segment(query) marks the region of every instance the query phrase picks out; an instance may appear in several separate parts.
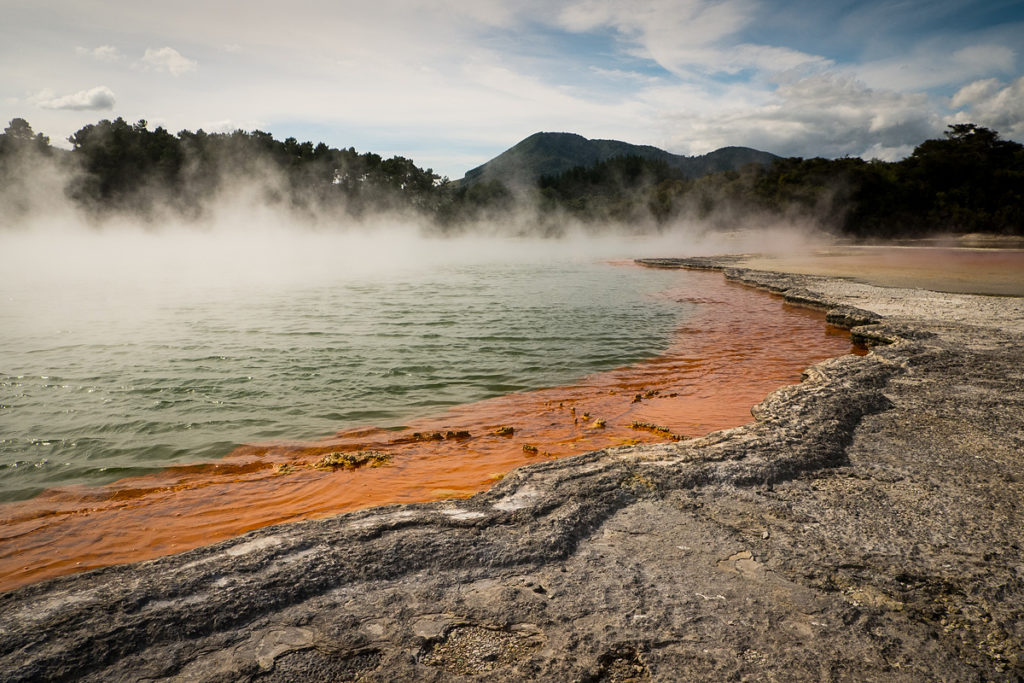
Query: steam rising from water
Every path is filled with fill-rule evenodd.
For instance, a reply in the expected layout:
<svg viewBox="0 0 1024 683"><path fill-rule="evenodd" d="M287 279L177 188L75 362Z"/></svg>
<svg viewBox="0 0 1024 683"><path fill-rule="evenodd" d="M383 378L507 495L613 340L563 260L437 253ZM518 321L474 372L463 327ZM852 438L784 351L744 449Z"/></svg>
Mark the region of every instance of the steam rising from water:
<svg viewBox="0 0 1024 683"><path fill-rule="evenodd" d="M0 184L0 249L4 255L0 292L40 285L75 286L83 282L107 284L121 296L157 291L165 294L225 286L256 287L272 283L388 277L392 273L447 263L543 261L558 258L597 259L741 252L790 251L823 238L798 220L783 226L746 222L742 232L724 233L719 229L729 208L703 222L682 221L666 228L651 223L594 225L577 223L570 218L554 222L558 238L543 237L551 232L551 216L542 228L538 208L522 200L515 210L458 227L458 235L442 234L428 218L404 210L353 218L337 207L332 212L293 208L280 199L294 192L278 169L258 158L245 160L238 177L223 177L231 171L221 171L215 185L220 190L197 207L180 207L180 199L158 187L144 187L144 212L105 213L101 219L68 198L65 191L83 177L70 156L47 157L27 147L18 159L6 159L6 176ZM236 168L226 162L218 167Z"/></svg>
<svg viewBox="0 0 1024 683"><path fill-rule="evenodd" d="M622 235L610 230L597 234L576 227L557 239L515 234L494 223L456 236L432 236L415 220L388 217L325 227L266 207L237 205L198 225L169 220L155 227L121 219L95 227L68 213L24 223L0 233L4 264L0 284L3 290L50 285L73 287L80 283L105 284L124 295L175 289L182 292L213 287L260 287L272 284L377 278L445 264L544 262L567 259L584 260L747 252L793 251L811 244L806 233L796 230L724 233L709 233L688 225L658 234Z"/></svg>
<svg viewBox="0 0 1024 683"><path fill-rule="evenodd" d="M55 165L42 164L6 188L0 232L0 390L0 416L19 429L0 441L0 461L20 483L9 485L16 498L57 481L87 481L132 467L156 467L224 454L235 444L279 434L281 416L304 437L332 431L356 419L340 410L379 403L384 381L393 390L408 393L421 384L433 403L399 402L393 413L478 399L493 393L568 381L583 374L656 353L670 334L679 304L645 300L635 281L656 282L664 272L630 276L632 291L626 295L615 273L592 267L597 260L761 250L779 246L782 232L723 235L687 223L649 234L632 226L566 224L559 237L540 237L535 214L528 208L443 236L422 216L390 213L355 219L297 211L265 199L276 181L271 173L256 183L236 182L190 220L170 209L158 216L123 213L98 220L63 198L66 179ZM455 371L449 387L444 377L387 376L388 369L439 365ZM414 321L443 325L427 341L412 339ZM424 363L402 355L432 344L439 346ZM374 379L366 382L367 362L380 355ZM496 357L477 354L476 344L493 347ZM521 347L502 338L511 324ZM464 356L443 355L463 342ZM789 232L785 244L804 239L799 232ZM403 336L373 337L396 327ZM519 377L515 368L525 362L527 372ZM557 275L574 269L571 281ZM33 476L21 476L30 462Z"/></svg>

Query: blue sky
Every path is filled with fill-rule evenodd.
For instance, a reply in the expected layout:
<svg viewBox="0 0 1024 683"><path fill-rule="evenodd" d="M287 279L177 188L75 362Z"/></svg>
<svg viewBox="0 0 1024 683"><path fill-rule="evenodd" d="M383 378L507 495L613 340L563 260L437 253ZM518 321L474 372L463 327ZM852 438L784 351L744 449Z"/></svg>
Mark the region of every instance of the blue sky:
<svg viewBox="0 0 1024 683"><path fill-rule="evenodd" d="M899 158L952 122L972 121L1024 142L1024 4L1018 1L770 2L755 0L521 0L375 0L295 0L291 2L191 0L154 4L113 0L4 0L0 39L0 118L23 117L58 143L86 123L119 116L171 129L254 129L387 155L401 154L454 178L536 131L564 131L654 145L682 154L701 154L726 145L746 145L784 155Z"/></svg>

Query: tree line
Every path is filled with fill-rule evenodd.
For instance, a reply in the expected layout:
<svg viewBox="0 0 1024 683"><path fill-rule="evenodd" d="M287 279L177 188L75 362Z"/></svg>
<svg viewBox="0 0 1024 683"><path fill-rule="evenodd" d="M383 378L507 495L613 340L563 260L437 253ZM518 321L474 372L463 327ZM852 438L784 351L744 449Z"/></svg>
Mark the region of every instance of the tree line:
<svg viewBox="0 0 1024 683"><path fill-rule="evenodd" d="M84 126L69 137L71 151L51 147L47 138L32 133L31 126L23 119L14 119L0 138L0 173L15 173L26 164L39 163L47 157L69 172L65 194L81 208L98 216L122 211L144 216L170 209L192 218L198 217L222 191L241 186L255 187L260 193L259 201L283 205L298 211L339 212L354 216L388 210L432 211L438 187L446 182L430 169L422 169L401 155L386 159L374 153L358 153L354 148L338 149L289 137L282 141L263 131L220 133L182 130L175 135L160 126L151 130L145 119L132 124L119 117Z"/></svg>
<svg viewBox="0 0 1024 683"><path fill-rule="evenodd" d="M1024 145L1001 139L997 132L972 124L952 124L941 139L923 141L907 158L896 162L850 158L789 158L691 179L662 161L626 155L539 179L533 187L508 187L498 179L473 183L452 182L400 155L391 158L287 138L281 142L264 131L217 133L182 130L175 135L159 126L151 130L145 120L130 124L120 118L86 125L69 138L72 150L57 149L23 119L13 119L0 137L0 183L17 190L25 165L50 164L68 171L64 194L81 209L99 217L120 211L152 216L167 208L190 218L199 218L221 191L255 181L264 202L319 214L358 217L380 212L415 212L443 231L478 222L499 221L511 213L526 210L550 232L568 217L585 225L639 225L655 229L688 219L728 226L762 218L809 219L835 232L858 237L914 236L938 232L990 232L1024 235ZM6 201L17 204L19 193L6 192Z"/></svg>
<svg viewBox="0 0 1024 683"><path fill-rule="evenodd" d="M541 177L538 188L547 208L565 210L584 219L611 216L627 221L649 216L663 225L685 218L724 223L761 217L808 218L836 232L857 237L917 236L940 232L989 232L1024 235L1024 145L1001 139L997 132L972 124L951 124L942 138L924 141L905 159L895 162L849 158L782 158L767 166L754 165L690 180L662 163L635 157L613 159L587 168L576 168L556 176Z"/></svg>

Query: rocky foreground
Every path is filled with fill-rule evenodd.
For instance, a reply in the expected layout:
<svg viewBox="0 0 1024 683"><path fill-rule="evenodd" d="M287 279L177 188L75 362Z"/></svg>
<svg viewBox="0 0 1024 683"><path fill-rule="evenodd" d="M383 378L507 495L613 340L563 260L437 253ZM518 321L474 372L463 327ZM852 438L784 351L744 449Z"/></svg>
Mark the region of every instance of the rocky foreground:
<svg viewBox="0 0 1024 683"><path fill-rule="evenodd" d="M0 595L0 679L182 680L665 680L1021 680L1024 670L1024 300L883 288L817 277L726 269L725 276L780 293L794 303L819 307L874 350L868 356L844 356L809 368L802 384L780 389L754 409L754 423L679 444L612 449L523 468L472 499L371 509L326 520L273 527L181 555L49 581ZM648 265L728 267L729 261L657 260Z"/></svg>

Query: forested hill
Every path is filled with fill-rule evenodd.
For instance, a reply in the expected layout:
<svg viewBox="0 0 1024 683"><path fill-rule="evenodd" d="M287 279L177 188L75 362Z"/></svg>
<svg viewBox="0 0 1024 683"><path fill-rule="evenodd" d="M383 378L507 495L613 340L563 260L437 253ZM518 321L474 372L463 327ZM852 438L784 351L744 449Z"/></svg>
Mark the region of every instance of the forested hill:
<svg viewBox="0 0 1024 683"><path fill-rule="evenodd" d="M684 177L696 178L707 174L739 169L751 163L767 166L780 157L772 154L745 147L726 147L701 156L681 156L652 146L632 144L616 140L590 139L571 133L540 132L530 136L486 163L467 172L460 183L465 185L492 180L498 180L508 185L528 186L537 182L541 177L559 174L576 167L588 167L618 157L632 156L651 161L662 162L668 167L679 171Z"/></svg>
<svg viewBox="0 0 1024 683"><path fill-rule="evenodd" d="M98 221L115 214L127 215L140 224L175 214L187 220L203 218L232 192L245 191L246 200L342 226L369 215L398 214L414 218L440 233L480 227L559 234L570 224L597 229L660 230L683 224L726 229L790 221L863 238L911 236L954 232L992 232L1024 236L1024 145L1003 139L995 131L969 123L950 125L942 138L923 141L908 158L895 162L856 159L780 158L743 148L726 148L702 157L681 157L653 148L563 134L536 134L484 166L488 173L472 182L451 182L399 155L391 158L287 138L282 141L263 131L214 133L150 129L144 120L131 125L120 118L87 125L70 137L71 151L53 147L48 138L19 117L0 133L0 230L65 201Z"/></svg>

